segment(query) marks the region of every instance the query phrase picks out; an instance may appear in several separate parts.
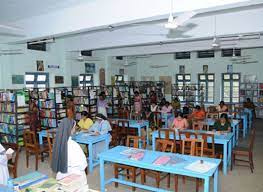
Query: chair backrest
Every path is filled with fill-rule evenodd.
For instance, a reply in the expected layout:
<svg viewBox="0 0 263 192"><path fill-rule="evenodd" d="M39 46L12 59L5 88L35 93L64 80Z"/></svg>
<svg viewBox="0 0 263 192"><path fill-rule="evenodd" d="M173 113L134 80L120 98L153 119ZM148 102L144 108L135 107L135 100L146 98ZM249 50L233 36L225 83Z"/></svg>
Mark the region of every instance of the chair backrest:
<svg viewBox="0 0 263 192"><path fill-rule="evenodd" d="M145 137L134 136L130 136L130 134L127 138L126 145L128 147L140 148L139 147L140 142L142 142L142 148L145 149L146 147L146 141Z"/></svg>
<svg viewBox="0 0 263 192"><path fill-rule="evenodd" d="M162 120L161 116L161 112L159 112L155 111L154 113L153 111L154 125L159 128L160 127L161 127Z"/></svg>
<svg viewBox="0 0 263 192"><path fill-rule="evenodd" d="M130 125L128 120L118 120L118 127L123 130L127 130L125 129L130 128Z"/></svg>
<svg viewBox="0 0 263 192"><path fill-rule="evenodd" d="M192 124L192 129L195 130L207 130L208 128L208 126L206 122L204 121L193 121Z"/></svg>
<svg viewBox="0 0 263 192"><path fill-rule="evenodd" d="M203 148L204 153L206 156L214 158L215 156L215 149L214 134L203 133L199 133L198 135L197 133L197 138L201 137L202 140L203 138L204 144L204 150ZM211 139L211 143L210 141L208 145L208 140Z"/></svg>
<svg viewBox="0 0 263 192"><path fill-rule="evenodd" d="M186 154L186 150L187 151L185 148L189 146L190 146L190 150L189 155L196 156L203 156L204 144L204 140L202 139L192 139L186 138L182 140L182 154Z"/></svg>
<svg viewBox="0 0 263 192"><path fill-rule="evenodd" d="M129 111L122 108L119 108L118 111L118 118L128 119L129 117Z"/></svg>
<svg viewBox="0 0 263 192"><path fill-rule="evenodd" d="M36 149L38 148L38 144L36 138L35 132L33 131L25 130L23 134L23 138L25 147L27 149Z"/></svg>
<svg viewBox="0 0 263 192"><path fill-rule="evenodd" d="M156 151L167 152L174 152L175 147L175 143L172 141L167 140L163 139L157 139L156 142Z"/></svg>
<svg viewBox="0 0 263 192"><path fill-rule="evenodd" d="M206 118L219 119L219 113L214 112L214 113L209 112L209 113L206 114Z"/></svg>
<svg viewBox="0 0 263 192"><path fill-rule="evenodd" d="M255 128L253 128L251 132L250 138L249 141L249 150L252 151L253 151L255 136Z"/></svg>
<svg viewBox="0 0 263 192"><path fill-rule="evenodd" d="M208 113L212 113L216 112L216 106L209 106L207 109L207 111Z"/></svg>
<svg viewBox="0 0 263 192"><path fill-rule="evenodd" d="M176 138L175 130L169 129L161 128L159 129L158 130L158 138L162 139L169 140L174 140L175 142ZM162 138L162 135L164 135L164 137ZM169 136L172 135L172 138Z"/></svg>
<svg viewBox="0 0 263 192"><path fill-rule="evenodd" d="M179 140L182 140L182 138L189 138L187 139L193 138L197 138L195 133L187 131L179 130Z"/></svg>

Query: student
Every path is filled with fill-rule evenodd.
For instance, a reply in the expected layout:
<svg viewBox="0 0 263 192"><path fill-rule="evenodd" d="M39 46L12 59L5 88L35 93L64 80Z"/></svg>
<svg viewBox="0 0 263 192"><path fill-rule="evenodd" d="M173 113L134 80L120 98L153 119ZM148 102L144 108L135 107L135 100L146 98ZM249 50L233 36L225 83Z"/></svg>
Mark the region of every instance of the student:
<svg viewBox="0 0 263 192"><path fill-rule="evenodd" d="M99 98L97 102L98 113L103 114L106 118L107 116L107 108L109 108L108 104L106 100L106 97L105 92L101 92L99 95Z"/></svg>
<svg viewBox="0 0 263 192"><path fill-rule="evenodd" d="M66 104L66 114L69 119L74 119L75 113L75 109L74 100L72 96L68 96Z"/></svg>
<svg viewBox="0 0 263 192"><path fill-rule="evenodd" d="M153 103L157 103L157 96L154 90L151 90L150 93L150 102Z"/></svg>
<svg viewBox="0 0 263 192"><path fill-rule="evenodd" d="M147 117L151 123L152 121L153 123L154 117L154 112L158 112L158 107L157 103L153 102L152 102L150 106L150 110L148 114L147 113Z"/></svg>
<svg viewBox="0 0 263 192"><path fill-rule="evenodd" d="M142 110L142 99L138 91L135 91L134 94L134 109L136 114L141 114Z"/></svg>
<svg viewBox="0 0 263 192"><path fill-rule="evenodd" d="M169 102L167 101L166 100L165 104L161 109L161 113L163 114L167 114L172 113L173 108Z"/></svg>
<svg viewBox="0 0 263 192"><path fill-rule="evenodd" d="M214 124L214 128L216 131L223 132L231 132L231 124L229 123L228 116L227 114L223 113L222 115L221 113L220 120L218 121Z"/></svg>
<svg viewBox="0 0 263 192"><path fill-rule="evenodd" d="M174 111L179 112L181 107L180 101L178 97L175 97L172 101L172 103L171 104L174 110Z"/></svg>
<svg viewBox="0 0 263 192"><path fill-rule="evenodd" d="M93 124L93 122L90 116L87 111L82 111L81 114L81 118L77 125L81 130L88 130Z"/></svg>
<svg viewBox="0 0 263 192"><path fill-rule="evenodd" d="M223 112L227 112L228 111L228 107L225 105L224 101L221 101L217 107L216 108L217 112L222 113Z"/></svg>
<svg viewBox="0 0 263 192"><path fill-rule="evenodd" d="M106 117L102 114L97 114L96 116L96 120L95 122L88 131L91 132L92 132L96 135L100 135L107 134L110 130L111 132L111 126L109 122ZM97 159L98 158L98 154L104 150L105 148L105 142L103 141L101 142L99 142L93 145L93 158Z"/></svg>
<svg viewBox="0 0 263 192"><path fill-rule="evenodd" d="M9 178L8 165L8 160L12 158L12 155L10 154L6 154L6 151L4 147L0 144L0 185L7 185L7 182Z"/></svg>
<svg viewBox="0 0 263 192"><path fill-rule="evenodd" d="M248 99L243 103L243 107L249 109L251 109L254 117L256 117L255 109L256 107L253 102L252 102L250 98L246 98Z"/></svg>
<svg viewBox="0 0 263 192"><path fill-rule="evenodd" d="M85 172L85 170L87 166L87 161L84 153L81 148L79 144L72 140L71 135L74 134L75 130L76 123L73 119L65 118L64 118L57 129L55 142L53 148L52 160L51 167L53 172L57 174L55 179L60 180L69 175L74 173L75 174L80 175L82 178L82 182L87 185L87 178Z"/></svg>
<svg viewBox="0 0 263 192"><path fill-rule="evenodd" d="M176 129L183 130L188 128L189 126L187 119L185 118L184 117L182 112L178 112L177 116L174 120L172 124L171 129Z"/></svg>
<svg viewBox="0 0 263 192"><path fill-rule="evenodd" d="M195 109L189 117L190 119L197 120L204 120L205 118L205 114L204 109L203 111L199 105L196 105Z"/></svg>

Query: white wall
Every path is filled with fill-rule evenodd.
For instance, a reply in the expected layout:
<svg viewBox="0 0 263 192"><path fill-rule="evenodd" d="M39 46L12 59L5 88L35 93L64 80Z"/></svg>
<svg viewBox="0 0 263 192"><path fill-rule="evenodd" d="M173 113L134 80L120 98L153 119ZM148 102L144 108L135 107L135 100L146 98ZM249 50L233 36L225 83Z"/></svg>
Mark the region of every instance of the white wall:
<svg viewBox="0 0 263 192"><path fill-rule="evenodd" d="M135 76L137 80L142 80L141 77L144 76L155 76L155 81L159 80L159 76L171 76L174 84L175 82L175 74L179 73L179 65L185 65L185 72L191 74L191 79L193 83L197 83L197 74L202 73L203 65L208 65L209 67L208 73L215 73L216 82L215 83L215 101L216 103L220 101L221 93L221 73L227 72L227 65L232 64L229 57L221 57L221 52L216 50L215 58L208 58L202 59L197 58L197 52L192 52L191 59L175 60L173 54L161 54L153 55L149 58L136 58L137 66L135 71L129 70L129 76ZM257 75L258 81L263 83L263 78L262 74L263 70L263 48L256 48L252 49L242 49L242 55L251 55L252 61L259 61L255 64L238 64L233 65L233 72L240 72L243 80L244 75L253 74ZM168 67L158 68L151 68L150 65L168 65ZM113 63L111 68L116 68L111 71L117 71L120 66ZM167 98L170 100L170 97Z"/></svg>

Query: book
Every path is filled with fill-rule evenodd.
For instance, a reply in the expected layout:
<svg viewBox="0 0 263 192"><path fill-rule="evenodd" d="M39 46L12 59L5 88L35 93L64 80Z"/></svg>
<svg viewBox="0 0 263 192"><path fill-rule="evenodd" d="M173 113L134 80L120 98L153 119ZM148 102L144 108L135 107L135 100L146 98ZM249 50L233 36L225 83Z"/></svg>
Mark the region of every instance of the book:
<svg viewBox="0 0 263 192"><path fill-rule="evenodd" d="M48 179L48 176L39 172L36 171L15 179L13 181L14 185L17 184L21 190L22 189L23 189L31 185L39 183L44 180Z"/></svg>
<svg viewBox="0 0 263 192"><path fill-rule="evenodd" d="M144 150L135 148L129 148L125 150L119 153L123 155L129 156L129 157L138 153L144 152Z"/></svg>
<svg viewBox="0 0 263 192"><path fill-rule="evenodd" d="M217 164L206 161L198 160L186 166L185 169L196 172L201 173L205 173L212 169L216 167L216 165Z"/></svg>
<svg viewBox="0 0 263 192"><path fill-rule="evenodd" d="M175 155L171 156L170 155L170 160L168 161L166 165L169 166L174 166L180 163L182 163L186 161L186 160Z"/></svg>
<svg viewBox="0 0 263 192"><path fill-rule="evenodd" d="M171 159L171 157L169 156L162 156L158 157L158 158L154 160L153 164L156 165L166 165Z"/></svg>

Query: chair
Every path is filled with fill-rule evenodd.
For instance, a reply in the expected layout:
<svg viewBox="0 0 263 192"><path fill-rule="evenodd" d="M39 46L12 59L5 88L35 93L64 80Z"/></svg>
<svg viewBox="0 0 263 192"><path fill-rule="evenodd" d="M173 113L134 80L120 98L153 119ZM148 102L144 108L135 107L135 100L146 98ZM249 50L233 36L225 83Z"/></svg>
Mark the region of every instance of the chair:
<svg viewBox="0 0 263 192"><path fill-rule="evenodd" d="M128 119L129 117L129 111L122 108L119 108L118 111L118 118L123 119Z"/></svg>
<svg viewBox="0 0 263 192"><path fill-rule="evenodd" d="M126 174L127 179L131 178L132 182L136 183L136 176L140 174L140 171L138 174L137 171L138 168L136 167L120 164L114 164L114 173L116 180L118 177L120 172L124 173L126 169ZM126 146L129 147L139 148L140 141L141 143L142 141L142 146L145 150L146 146L146 141L144 137L134 136L128 136ZM118 183L116 181L115 183L115 187L118 187ZM134 187L132 187L132 190L134 191L137 189Z"/></svg>
<svg viewBox="0 0 263 192"><path fill-rule="evenodd" d="M182 139L185 138L189 139L192 138L196 139L197 137L195 133L193 132L186 131L180 130L179 131L179 137L181 147L182 145ZM188 144L187 143L186 150L189 154L190 152L190 148L192 147ZM181 149L182 151L182 146Z"/></svg>
<svg viewBox="0 0 263 192"><path fill-rule="evenodd" d="M179 150L181 146L180 144L181 144L180 142L176 142L176 135L175 130L169 129L161 128L159 129L158 130L158 139L163 139L171 141L173 141L175 146L174 148L174 152L177 151L176 148L177 145L179 145ZM171 140L170 135L172 135L172 139Z"/></svg>
<svg viewBox="0 0 263 192"><path fill-rule="evenodd" d="M204 143L203 152L204 156L210 157L211 158L215 158L215 149L214 134L200 133L196 135L198 136L197 137L198 139L200 135L201 139L203 139ZM208 141L210 138L211 140L211 141L209 144ZM198 150L200 150L199 147Z"/></svg>
<svg viewBox="0 0 263 192"><path fill-rule="evenodd" d="M233 166L235 163L235 161L239 161L247 163L249 163L249 166L252 173L253 173L254 168L253 155L253 150L255 135L255 128L253 128L250 136L248 146L237 146L237 147L233 149L232 154L232 158L231 169L232 171ZM236 158L237 156L242 157L247 157L248 159L249 160L240 159ZM241 165L244 166L246 165Z"/></svg>
<svg viewBox="0 0 263 192"><path fill-rule="evenodd" d="M204 151L204 140L202 139L192 139L186 138L182 140L182 154L184 154L188 153L189 155L196 156L201 156L202 158ZM196 179L196 192L200 191L199 190L199 185L200 179ZM188 147L190 143L190 154L188 151ZM185 176L183 176L183 183L185 183ZM187 146L187 150L185 149Z"/></svg>
<svg viewBox="0 0 263 192"><path fill-rule="evenodd" d="M14 155L13 153L12 160L11 158L8 162L8 166L9 172L12 172L14 178L18 177L17 176L17 167L19 156L20 148L18 144L12 143L2 143L3 145L6 149L10 148L14 150Z"/></svg>
<svg viewBox="0 0 263 192"><path fill-rule="evenodd" d="M157 129L161 127L162 127L162 121L161 112L156 112L158 111L154 112L153 113L154 124L155 130L157 127Z"/></svg>
<svg viewBox="0 0 263 192"><path fill-rule="evenodd" d="M155 178L156 182L157 189L158 187L159 189L161 180L165 179L167 176L167 186L169 189L170 185L170 174L168 174L162 175L162 172L150 170L141 169L141 181L143 185L146 181L146 175L151 177ZM175 147L174 142L172 141L167 140L163 139L158 139L156 142L156 149L157 151L166 152L173 152Z"/></svg>
<svg viewBox="0 0 263 192"><path fill-rule="evenodd" d="M195 130L208 130L209 125L204 121L193 121L192 124L192 129Z"/></svg>
<svg viewBox="0 0 263 192"><path fill-rule="evenodd" d="M213 113L217 111L216 108L216 106L209 106L207 109L208 114L209 113Z"/></svg>
<svg viewBox="0 0 263 192"><path fill-rule="evenodd" d="M208 112L206 115L206 118L219 119L219 113L215 112L211 113L212 112Z"/></svg>
<svg viewBox="0 0 263 192"><path fill-rule="evenodd" d="M51 164L52 159L53 145L55 142L56 132L54 130L50 131L51 130L46 130L47 138L48 145L49 151L49 159Z"/></svg>
<svg viewBox="0 0 263 192"><path fill-rule="evenodd" d="M27 130L23 132L23 137L26 153L26 165L28 169L29 160L29 156L32 154L35 155L35 170L38 170L38 163L39 155L41 155L41 160L43 161L44 159L43 154L46 153L48 154L49 153L49 149L48 145L42 145L38 144L36 140L36 136L34 132L32 131Z"/></svg>
<svg viewBox="0 0 263 192"><path fill-rule="evenodd" d="M119 131L118 124L115 124L111 122L110 121L112 131L111 129L110 133L112 138L111 139L110 146L113 146L114 147L120 144L119 132L117 131Z"/></svg>
<svg viewBox="0 0 263 192"><path fill-rule="evenodd" d="M130 125L129 120L118 120L118 130L119 138L119 142L121 145L125 145L126 144L127 136L130 135L134 136L138 135L136 133L136 129L132 128L130 128Z"/></svg>

